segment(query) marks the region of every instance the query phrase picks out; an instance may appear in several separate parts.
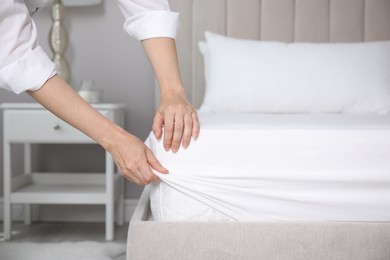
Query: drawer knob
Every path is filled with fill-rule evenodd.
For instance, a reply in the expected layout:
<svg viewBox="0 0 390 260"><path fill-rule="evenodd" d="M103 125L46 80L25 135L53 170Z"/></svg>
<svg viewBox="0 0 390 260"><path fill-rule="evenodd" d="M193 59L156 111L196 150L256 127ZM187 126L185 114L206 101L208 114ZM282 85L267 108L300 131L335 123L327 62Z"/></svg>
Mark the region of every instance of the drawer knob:
<svg viewBox="0 0 390 260"><path fill-rule="evenodd" d="M55 130L59 130L61 128L60 125L56 125L52 128Z"/></svg>

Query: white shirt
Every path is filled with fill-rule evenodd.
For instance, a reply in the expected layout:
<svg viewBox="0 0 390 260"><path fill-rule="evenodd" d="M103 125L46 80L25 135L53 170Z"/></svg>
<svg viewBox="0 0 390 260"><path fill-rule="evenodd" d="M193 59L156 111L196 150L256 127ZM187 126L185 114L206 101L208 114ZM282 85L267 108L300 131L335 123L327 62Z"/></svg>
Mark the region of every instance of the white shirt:
<svg viewBox="0 0 390 260"><path fill-rule="evenodd" d="M52 0L0 0L0 87L14 92L18 94L27 90L36 90L42 87L47 80L56 74L55 65L39 45L37 38L37 29L31 17L34 13L48 4ZM125 30L133 37L139 40L158 37L164 37L175 38L179 14L171 11L167 0L117 0L120 8L126 19L124 26Z"/></svg>

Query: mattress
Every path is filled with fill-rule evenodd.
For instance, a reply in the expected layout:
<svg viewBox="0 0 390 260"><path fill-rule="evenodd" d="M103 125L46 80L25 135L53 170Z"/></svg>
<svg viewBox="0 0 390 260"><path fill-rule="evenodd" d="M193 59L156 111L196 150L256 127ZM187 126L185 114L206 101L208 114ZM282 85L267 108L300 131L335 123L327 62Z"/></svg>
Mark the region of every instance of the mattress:
<svg viewBox="0 0 390 260"><path fill-rule="evenodd" d="M199 114L201 122L201 136L186 150L181 150L176 154L164 150L162 143L151 134L146 142L163 165L171 172L167 175L158 174L161 180L152 184L150 199L153 218L159 221L195 220L204 221L323 221L390 221L390 115L279 115L239 114Z"/></svg>

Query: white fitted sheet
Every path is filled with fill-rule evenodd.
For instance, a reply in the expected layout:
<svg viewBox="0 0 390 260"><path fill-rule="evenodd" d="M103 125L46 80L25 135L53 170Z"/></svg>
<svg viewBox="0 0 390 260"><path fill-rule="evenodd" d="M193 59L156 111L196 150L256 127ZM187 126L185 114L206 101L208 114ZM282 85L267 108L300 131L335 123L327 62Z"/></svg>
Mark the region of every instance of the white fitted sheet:
<svg viewBox="0 0 390 260"><path fill-rule="evenodd" d="M280 221L390 221L390 116L386 115L270 115L248 114L199 114L202 127L200 138L186 150L181 150L176 154L164 150L161 142L150 135L147 142L162 164L170 170L170 175L159 175L162 181L152 184L151 206L156 220L197 220Z"/></svg>

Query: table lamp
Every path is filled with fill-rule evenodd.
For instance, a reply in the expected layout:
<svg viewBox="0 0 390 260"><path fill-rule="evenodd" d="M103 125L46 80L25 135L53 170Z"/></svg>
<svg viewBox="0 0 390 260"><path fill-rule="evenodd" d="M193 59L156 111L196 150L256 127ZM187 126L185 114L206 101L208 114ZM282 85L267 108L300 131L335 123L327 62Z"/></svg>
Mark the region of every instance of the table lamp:
<svg viewBox="0 0 390 260"><path fill-rule="evenodd" d="M102 0L54 0L52 7L52 15L53 23L50 32L49 40L50 46L54 54L53 61L55 65L58 75L63 78L66 82L70 83L71 77L71 72L70 67L64 56L68 43L68 35L64 24L65 6L86 6L99 4Z"/></svg>

